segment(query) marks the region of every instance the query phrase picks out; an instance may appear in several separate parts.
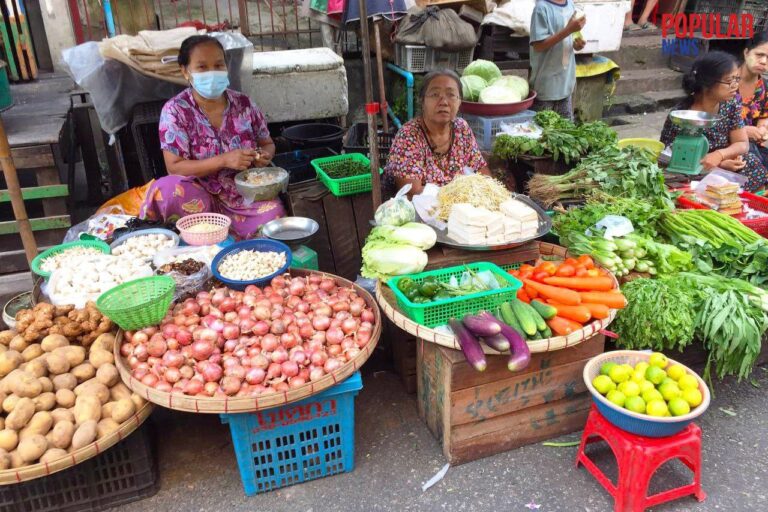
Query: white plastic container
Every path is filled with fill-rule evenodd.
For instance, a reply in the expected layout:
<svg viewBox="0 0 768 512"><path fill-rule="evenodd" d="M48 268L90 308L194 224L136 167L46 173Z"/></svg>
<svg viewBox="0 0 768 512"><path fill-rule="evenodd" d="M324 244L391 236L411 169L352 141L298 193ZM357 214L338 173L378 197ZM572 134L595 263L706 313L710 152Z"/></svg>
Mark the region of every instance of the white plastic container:
<svg viewBox="0 0 768 512"><path fill-rule="evenodd" d="M582 36L586 41L586 47L575 53L582 54L618 51L620 49L623 32L624 17L631 6L630 0L573 0L576 6L585 12L587 20L586 24L581 31Z"/></svg>

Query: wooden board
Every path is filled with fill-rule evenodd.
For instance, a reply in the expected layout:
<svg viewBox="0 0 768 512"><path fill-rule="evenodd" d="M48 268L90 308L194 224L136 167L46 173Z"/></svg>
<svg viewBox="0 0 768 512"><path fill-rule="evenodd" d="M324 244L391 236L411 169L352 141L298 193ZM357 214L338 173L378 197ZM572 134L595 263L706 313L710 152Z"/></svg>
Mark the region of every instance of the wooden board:
<svg viewBox="0 0 768 512"><path fill-rule="evenodd" d="M417 347L417 360L418 408L429 429L442 444L444 454L451 464L459 464L549 438L582 428L591 402L582 378L583 368L591 357L603 352L605 341L604 336L597 335L577 346L552 352L534 354L530 365L520 373L512 373L506 370L506 356L487 356L488 368L484 373L473 370L459 351L420 341Z"/></svg>
<svg viewBox="0 0 768 512"><path fill-rule="evenodd" d="M400 379L408 393L412 394L416 392L417 343L417 339L413 336L397 328L392 322L385 318L385 335L391 344L393 364L395 372L399 375Z"/></svg>
<svg viewBox="0 0 768 512"><path fill-rule="evenodd" d="M57 216L53 216L33 219L29 219L33 231L37 231L67 228L70 226L70 217L67 215L61 215ZM0 222L0 235L16 233L19 233L18 224L15 220L11 221Z"/></svg>
<svg viewBox="0 0 768 512"><path fill-rule="evenodd" d="M67 185L50 185L48 186L42 186L22 188L22 197L25 201L29 200L60 197L66 197L68 194L68 189ZM5 203L11 201L9 193L7 190L0 190L0 203Z"/></svg>

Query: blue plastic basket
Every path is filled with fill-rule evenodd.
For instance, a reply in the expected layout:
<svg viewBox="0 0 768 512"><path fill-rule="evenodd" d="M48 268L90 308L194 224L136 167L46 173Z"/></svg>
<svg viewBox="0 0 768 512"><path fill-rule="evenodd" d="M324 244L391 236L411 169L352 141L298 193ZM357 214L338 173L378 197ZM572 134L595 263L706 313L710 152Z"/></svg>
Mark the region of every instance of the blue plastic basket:
<svg viewBox="0 0 768 512"><path fill-rule="evenodd" d="M287 271L291 264L292 260L292 254L291 250L287 245L277 241L269 239L254 239L235 243L223 248L214 258L211 265L211 270L214 277L230 288L241 291L251 284L259 286L269 283L274 277ZM250 250L264 252L284 252L286 255L286 261L285 265L275 272L269 275L257 279L245 281L233 280L225 278L218 272L218 267L221 262L227 255L239 252L244 250Z"/></svg>
<svg viewBox="0 0 768 512"><path fill-rule="evenodd" d="M341 383L305 400L284 406L253 413L221 415L222 423L229 424L245 494L251 496L303 482L350 471L354 468L354 398L362 388L362 381L359 371Z"/></svg>

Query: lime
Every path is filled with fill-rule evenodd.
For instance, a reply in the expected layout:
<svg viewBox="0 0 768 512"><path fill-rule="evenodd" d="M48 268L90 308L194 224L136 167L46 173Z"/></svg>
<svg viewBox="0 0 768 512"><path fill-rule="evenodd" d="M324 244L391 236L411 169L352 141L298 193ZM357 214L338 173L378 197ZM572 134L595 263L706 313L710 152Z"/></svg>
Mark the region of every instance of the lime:
<svg viewBox="0 0 768 512"><path fill-rule="evenodd" d="M643 394L651 390L655 390L655 387L653 383L649 381L644 379L639 385L640 389L640 393Z"/></svg>
<svg viewBox="0 0 768 512"><path fill-rule="evenodd" d="M675 398L679 398L682 394L680 389L676 383L668 383L660 386L659 391L665 400L668 402Z"/></svg>
<svg viewBox="0 0 768 512"><path fill-rule="evenodd" d="M681 390L694 389L699 390L699 385L698 380L695 376L686 374L679 379L678 384Z"/></svg>
<svg viewBox="0 0 768 512"><path fill-rule="evenodd" d="M681 416L690 413L691 408L688 402L682 398L674 398L668 402L668 406L670 413L674 416Z"/></svg>
<svg viewBox="0 0 768 512"><path fill-rule="evenodd" d="M643 392L642 397L647 404L653 401L664 401L663 397L659 391L654 388L654 389Z"/></svg>
<svg viewBox="0 0 768 512"><path fill-rule="evenodd" d="M656 417L661 417L665 416L668 412L668 408L666 403L662 400L654 400L647 403L646 408L646 414Z"/></svg>
<svg viewBox="0 0 768 512"><path fill-rule="evenodd" d="M645 372L650 365L646 362L644 361L636 364L634 368L637 371L642 371L644 375L646 373Z"/></svg>
<svg viewBox="0 0 768 512"><path fill-rule="evenodd" d="M600 374L605 375L609 375L609 373L611 369L612 368L618 364L612 361L610 361L602 364L600 370Z"/></svg>
<svg viewBox="0 0 768 512"><path fill-rule="evenodd" d="M625 367L620 365L617 365L612 367L609 371L609 376L616 384L623 382L628 381L632 371L628 371Z"/></svg>
<svg viewBox="0 0 768 512"><path fill-rule="evenodd" d="M675 380L668 377L665 377L659 385L659 387L669 384L673 384L677 385L677 383Z"/></svg>
<svg viewBox="0 0 768 512"><path fill-rule="evenodd" d="M650 366L646 371L646 376L645 374L646 379L654 384L660 384L666 377L666 372L660 368L656 366Z"/></svg>
<svg viewBox="0 0 768 512"><path fill-rule="evenodd" d="M663 354L658 352L655 352L650 355L648 362L650 366L654 366L663 369L668 365L668 361L667 357Z"/></svg>
<svg viewBox="0 0 768 512"><path fill-rule="evenodd" d="M624 363L626 364L621 364L620 366L626 370L629 374L631 376L634 370L634 369L631 365Z"/></svg>
<svg viewBox="0 0 768 512"><path fill-rule="evenodd" d="M667 369L668 376L676 381L679 381L681 377L685 376L687 373L686 369L683 365L676 364Z"/></svg>
<svg viewBox="0 0 768 512"><path fill-rule="evenodd" d="M631 411L636 413L643 414L646 412L646 403L643 398L638 396L628 397L625 403L625 408Z"/></svg>
<svg viewBox="0 0 768 512"><path fill-rule="evenodd" d="M639 396L640 392L640 388L638 384L632 381L627 381L618 385L618 390L622 392L627 398Z"/></svg>
<svg viewBox="0 0 768 512"><path fill-rule="evenodd" d="M606 397L609 401L620 407L623 407L626 400L626 396L621 392L617 390L609 391Z"/></svg>
<svg viewBox="0 0 768 512"><path fill-rule="evenodd" d="M639 370L635 369L632 374L631 379L631 381L636 382L634 383L640 384L643 382L647 382L645 378L645 373L643 370Z"/></svg>
<svg viewBox="0 0 768 512"><path fill-rule="evenodd" d="M593 379L592 384L595 388L600 394L605 395L610 391L617 388L615 384L607 375L599 375Z"/></svg>
<svg viewBox="0 0 768 512"><path fill-rule="evenodd" d="M699 389L684 389L682 393L682 399L686 401L690 406L692 408L694 408L701 404L703 397Z"/></svg>

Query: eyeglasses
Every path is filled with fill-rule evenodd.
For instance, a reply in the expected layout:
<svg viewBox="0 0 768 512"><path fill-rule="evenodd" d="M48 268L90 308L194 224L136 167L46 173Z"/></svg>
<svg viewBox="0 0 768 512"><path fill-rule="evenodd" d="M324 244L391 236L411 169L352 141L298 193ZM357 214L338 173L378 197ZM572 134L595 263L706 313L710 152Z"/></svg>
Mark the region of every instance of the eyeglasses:
<svg viewBox="0 0 768 512"><path fill-rule="evenodd" d="M445 98L447 101L452 102L456 101L460 98L458 95L452 92L444 93L432 92L426 94L426 98L433 101L437 101L441 99L441 98Z"/></svg>
<svg viewBox="0 0 768 512"><path fill-rule="evenodd" d="M734 77L727 81L717 81L717 84L718 83L730 86L738 85L741 81L741 77Z"/></svg>

